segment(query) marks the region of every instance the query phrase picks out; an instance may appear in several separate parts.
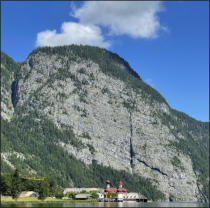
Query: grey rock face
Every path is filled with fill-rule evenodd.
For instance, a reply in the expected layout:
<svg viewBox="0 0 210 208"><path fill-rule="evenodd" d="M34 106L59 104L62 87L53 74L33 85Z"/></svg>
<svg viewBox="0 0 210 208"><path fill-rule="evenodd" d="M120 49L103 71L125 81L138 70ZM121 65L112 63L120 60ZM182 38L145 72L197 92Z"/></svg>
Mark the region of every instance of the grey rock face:
<svg viewBox="0 0 210 208"><path fill-rule="evenodd" d="M141 90L137 92L128 86L122 81L107 75L102 72L99 65L90 60L83 60L79 58L74 61L68 62L69 57L65 56L47 55L44 53L38 53L32 57L29 57L22 66L21 71L22 77L19 81L19 101L17 106L24 106L26 109L25 113L35 109L55 123L59 128L63 125L72 127L77 138L85 145L80 151L75 147L69 143L65 143L61 141L57 144L61 146L66 151L89 165L95 159L99 164L112 167L119 170L124 170L151 179L156 186L168 197L172 194L177 200L190 201L196 201L201 197L196 183L198 179L193 170L191 159L187 156L178 152L174 149L168 146L169 142L177 139L171 132L168 126L164 125L159 115L162 113L170 114L169 106L165 103L156 102L150 103L150 94L144 95ZM174 166L171 161L175 157L179 158L182 168ZM95 150L91 152L87 145L89 145ZM179 133L178 138L184 138L183 134Z"/></svg>
<svg viewBox="0 0 210 208"><path fill-rule="evenodd" d="M1 117L6 120L10 121L13 115L14 111L14 110L11 99L11 93L12 95L11 87L13 80L13 73L8 73L6 68L1 62Z"/></svg>

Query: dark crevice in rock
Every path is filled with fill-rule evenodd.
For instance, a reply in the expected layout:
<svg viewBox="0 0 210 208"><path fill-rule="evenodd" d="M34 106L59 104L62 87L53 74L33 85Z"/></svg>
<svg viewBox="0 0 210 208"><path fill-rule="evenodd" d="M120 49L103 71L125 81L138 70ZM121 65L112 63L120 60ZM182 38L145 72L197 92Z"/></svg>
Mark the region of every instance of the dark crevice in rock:
<svg viewBox="0 0 210 208"><path fill-rule="evenodd" d="M130 111L129 113L130 127L130 142L129 140L130 144L130 164L132 171L134 167L133 158L135 155L133 148L132 140L133 134L132 118L132 115Z"/></svg>
<svg viewBox="0 0 210 208"><path fill-rule="evenodd" d="M158 168L152 167L146 163L146 162L139 159L137 159L138 161L142 163L146 166L153 170L157 171L163 175L168 176L167 174L163 172Z"/></svg>
<svg viewBox="0 0 210 208"><path fill-rule="evenodd" d="M11 89L12 93L11 94L11 99L13 106L13 108L15 108L18 102L18 77L16 77L16 79L12 82Z"/></svg>

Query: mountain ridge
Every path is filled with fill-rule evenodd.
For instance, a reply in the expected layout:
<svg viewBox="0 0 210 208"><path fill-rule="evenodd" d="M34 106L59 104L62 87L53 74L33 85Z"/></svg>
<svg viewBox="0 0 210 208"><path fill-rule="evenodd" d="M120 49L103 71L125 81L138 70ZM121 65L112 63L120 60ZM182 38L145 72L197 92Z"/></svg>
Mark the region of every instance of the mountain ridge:
<svg viewBox="0 0 210 208"><path fill-rule="evenodd" d="M24 62L20 64L20 69L13 79L9 77L9 83L16 81L16 91L13 95L18 101L13 113L9 115L6 110L2 117L9 121L5 129L16 122L21 129L21 125L26 126L24 119L31 123L25 130L29 129L42 121L39 115L44 115L47 120L43 125L45 129L51 121L54 127L50 124L46 131L53 139L54 145L70 155L90 166L96 161L102 167L109 167L148 179L163 192L166 197L176 200L207 200L208 196L208 140L208 123L199 122L182 113L172 109L160 94L142 81L139 75L130 68L129 64L117 55L96 47L74 45L61 47L46 47L34 50ZM11 140L11 136L4 131L4 144L14 150ZM177 181L176 176L184 183L184 197L182 188ZM49 136L39 133L46 139L35 142L42 144ZM63 132L60 139L55 139L59 131ZM20 161L10 158L14 163L21 165ZM19 147L17 152L23 152L24 147ZM58 132L53 132L53 128L58 128ZM188 177L182 179L183 172ZM43 127L37 125L36 131ZM3 92L3 93L4 98L9 96ZM162 165L164 160L167 168ZM32 169L37 165L31 164ZM105 144L110 145L108 150ZM68 179L76 185L75 181ZM31 119L25 119L30 115ZM27 164L33 163L27 160ZM57 177L61 184L61 178ZM64 134L73 135L68 137ZM199 164L202 160L204 165ZM186 166L187 170L182 169ZM10 156L7 156L8 162ZM112 158L115 153L116 157Z"/></svg>

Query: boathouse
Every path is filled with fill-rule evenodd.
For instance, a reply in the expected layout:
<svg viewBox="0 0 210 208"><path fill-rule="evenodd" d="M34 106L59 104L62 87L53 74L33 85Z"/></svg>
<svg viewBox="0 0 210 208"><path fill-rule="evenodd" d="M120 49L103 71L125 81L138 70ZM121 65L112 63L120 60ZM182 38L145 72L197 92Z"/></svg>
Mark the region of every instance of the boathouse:
<svg viewBox="0 0 210 208"><path fill-rule="evenodd" d="M139 193L133 192L128 193L122 194L125 196L123 196L125 201L134 201L143 202L147 202L147 197L146 197L143 195Z"/></svg>
<svg viewBox="0 0 210 208"><path fill-rule="evenodd" d="M77 194L75 197L76 200L83 200L92 199L92 198L91 194Z"/></svg>

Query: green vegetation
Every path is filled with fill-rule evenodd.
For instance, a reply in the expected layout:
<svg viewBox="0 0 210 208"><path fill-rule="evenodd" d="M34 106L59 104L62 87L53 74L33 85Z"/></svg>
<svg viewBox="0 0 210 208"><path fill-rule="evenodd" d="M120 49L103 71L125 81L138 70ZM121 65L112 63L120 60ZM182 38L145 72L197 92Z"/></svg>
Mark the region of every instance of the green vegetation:
<svg viewBox="0 0 210 208"><path fill-rule="evenodd" d="M119 171L115 170L110 167L104 167L95 163L94 160L92 165L86 165L82 162L64 151L57 143L60 140L66 143L74 141L77 141L72 132L64 126L62 127L63 131L62 131L45 118L41 117L37 114L37 120L33 119L36 113L32 113L31 116L20 118L9 123L6 121L2 120L2 152L7 152L6 146L10 146L13 151L22 153L26 156L24 162L19 159L15 159L14 163L19 169L21 174L29 174L28 170L28 166L32 169L37 171L37 176L43 176L48 175L56 180L61 187L71 187L71 180L76 187L104 187L108 177L113 183L117 187L119 180L122 180L129 191L138 191L140 192L149 198L155 200L160 198L164 198L164 195L153 186L150 181L142 178L138 176L134 176L124 171ZM2 170L7 171L3 166ZM26 155L32 155L32 157L28 157ZM80 149L81 145L79 145Z"/></svg>
<svg viewBox="0 0 210 208"><path fill-rule="evenodd" d="M87 133L83 133L81 136L84 138L91 140L91 138L89 134Z"/></svg>
<svg viewBox="0 0 210 208"><path fill-rule="evenodd" d="M55 180L49 177L41 178L42 179L38 178L31 177L30 175L24 176L26 175L19 175L19 171L17 169L13 172L15 173L7 174L1 174L1 179L0 184L1 190L1 194L5 196L12 196L12 198L17 200L21 192L26 191L31 191L38 192L39 194L39 199L43 200L47 197L51 197L54 196L58 198L62 198L63 196L63 190L59 187L58 186Z"/></svg>
<svg viewBox="0 0 210 208"><path fill-rule="evenodd" d="M21 204L24 203L36 203L37 205L37 207L44 206L51 207L55 206L54 202L68 202L64 199L48 197L43 200L40 201L38 198L32 197L20 197L17 199L12 199L12 197L8 196L1 196L1 203L2 207L21 207ZM71 203L84 202L84 203L91 202L96 202L95 198L90 200L71 200ZM24 208L26 205L27 204L24 204ZM45 205L42 204L44 203Z"/></svg>
<svg viewBox="0 0 210 208"><path fill-rule="evenodd" d="M71 45L69 46L47 47L38 48L32 51L29 57L39 52L44 53L48 55L52 55L56 54L60 57L64 56L68 56L68 61L78 61L82 58L84 60L91 60L98 64L103 73L107 74L115 79L119 79L123 81L127 84L128 88L131 88L137 92L141 92L144 97L148 99L151 104L155 101L167 103L163 97L155 90L151 87L144 83L137 73L131 68L127 61L122 58L116 54L106 50L107 49L102 49L98 47L77 45Z"/></svg>
<svg viewBox="0 0 210 208"><path fill-rule="evenodd" d="M193 139L199 141L197 142L201 142L202 146L204 146L208 151L209 149L209 122L204 122L198 121L192 118L186 114L185 113L174 110L172 110L172 112L177 118L177 123L182 123L183 126L186 132L189 132L191 137L193 137Z"/></svg>
<svg viewBox="0 0 210 208"><path fill-rule="evenodd" d="M117 193L112 193L108 192L107 197L110 198L117 198Z"/></svg>
<svg viewBox="0 0 210 208"><path fill-rule="evenodd" d="M123 106L129 110L130 111L132 111L136 109L136 104L135 100L128 99L127 101L123 101Z"/></svg>
<svg viewBox="0 0 210 208"><path fill-rule="evenodd" d="M87 117L88 114L85 108L84 110L83 108L82 112L81 117Z"/></svg>
<svg viewBox="0 0 210 208"><path fill-rule="evenodd" d="M16 169L13 175L12 174L11 185L11 195L13 199L17 199L20 193L20 184L21 186L20 182L19 173L17 169ZM5 186L4 188L6 188Z"/></svg>
<svg viewBox="0 0 210 208"><path fill-rule="evenodd" d="M171 163L172 165L177 167L181 169L182 170L184 170L184 168L181 163L181 162L177 156L174 156L171 161Z"/></svg>
<svg viewBox="0 0 210 208"><path fill-rule="evenodd" d="M17 63L10 57L3 52L1 50L1 63L10 73L14 72L14 73L18 71L20 66L20 63ZM2 70L2 67L1 68Z"/></svg>
<svg viewBox="0 0 210 208"><path fill-rule="evenodd" d="M208 182L209 174L209 153L208 149L209 145L209 123L205 122L201 122L197 121L183 113L173 110L172 109L170 114L160 114L162 123L168 126L172 134L176 137L176 141L171 142L168 146L171 148L175 148L177 151L187 155L191 157L194 172L198 172L198 181L203 187L202 192L203 196L209 197L209 180ZM180 133L185 137L182 139L177 137L178 133ZM174 161L174 163L178 165L179 161ZM171 129L170 125L172 125L176 128Z"/></svg>
<svg viewBox="0 0 210 208"><path fill-rule="evenodd" d="M80 98L80 102L87 103L86 98L88 91L82 87L89 84L90 80L96 80L93 73L89 73L89 80L84 79L80 81L77 76L71 73L69 66L70 62L83 60L92 61L98 64L101 71L115 79L119 79L125 82L127 89L133 89L137 96L139 92L143 100L151 104L158 102L167 104L164 98L155 90L143 82L136 72L132 69L126 61L117 55L106 50L95 47L70 45L72 46L54 47L46 47L37 49L32 52L30 56L38 52L44 53L48 55L56 54L63 63L63 68L49 77L44 84L40 80L36 80L39 87L35 92L31 93L28 100L24 106L16 106L18 99L18 84L19 78L26 80L30 75L31 71L19 72L21 64L15 62L5 54L1 52L1 79L3 90L11 93L13 106L15 107L15 113L12 121L10 122L1 119L1 149L2 153L9 152L8 159L14 166L20 170L20 175L33 173L41 177L47 174L51 177L55 179L58 184L63 187L69 187L73 184L78 187L104 187L104 182L108 177L116 187L119 180L123 180L124 184L129 191L136 191L140 192L150 199L154 200L164 198L164 196L150 181L135 175L122 171L118 171L111 168L102 166L93 161L93 165L86 165L79 160L65 152L59 144L61 142L75 146L78 151L85 146L74 134L72 129L64 125L59 128L49 120L42 113L42 109L32 109L38 99L41 103L41 92L44 87L55 88L54 82L58 80L65 80L69 78L74 82L75 90L71 93L77 93ZM164 125L168 126L172 134L176 137L175 141L170 143L169 147L187 155L191 158L193 165L193 169L198 176L198 182L203 185L202 194L209 197L209 135L209 122L201 122L194 119L181 112L171 109L169 114L158 112L154 116L159 117ZM3 174L1 178L2 191L8 195L12 194L16 197L18 193L11 193L11 189L7 188L16 185L18 191L18 183L7 174ZM12 167L1 158L1 169L3 173L14 173ZM131 99L129 99L122 104L130 111L135 109L136 103ZM41 197L46 198L46 193L50 194L50 188L42 184ZM174 157L171 162L175 167L183 168L178 157ZM9 106L11 99L3 95L1 100ZM37 191L41 189L31 181L26 182ZM88 116L86 109L76 109L81 112L81 116L84 117ZM17 158L14 152L21 153L25 156L24 160ZM87 146L93 155L96 151L92 145L88 144ZM43 108L54 104L44 102L39 105ZM67 99L67 95L60 93L59 95L61 100ZM86 74L85 68L79 70L79 74ZM109 89L105 88L101 91L110 95ZM61 196L61 190L57 188L57 197ZM33 57L28 63L33 67ZM185 138L179 138L178 134L182 134ZM90 139L88 135L84 135L85 138ZM136 133L141 133L139 128ZM27 108L28 104L32 108ZM63 59L67 56L68 60ZM109 103L113 102L110 98Z"/></svg>
<svg viewBox="0 0 210 208"><path fill-rule="evenodd" d="M41 183L41 184L38 194L39 192L39 197L37 197L41 200L43 200L47 197L48 193L48 188L45 183Z"/></svg>
<svg viewBox="0 0 210 208"><path fill-rule="evenodd" d="M1 194L6 195L11 195L11 185L12 187L11 180L12 178L10 174L3 174L2 176L1 174L0 187L1 189L0 190Z"/></svg>
<svg viewBox="0 0 210 208"><path fill-rule="evenodd" d="M76 193L77 192L67 192L65 195L65 196L70 198L75 199Z"/></svg>
<svg viewBox="0 0 210 208"><path fill-rule="evenodd" d="M105 87L100 91L104 94L112 95L111 94L111 93L109 89Z"/></svg>
<svg viewBox="0 0 210 208"><path fill-rule="evenodd" d="M80 68L78 72L81 74L86 74L86 72L85 68L81 68L81 70Z"/></svg>
<svg viewBox="0 0 210 208"><path fill-rule="evenodd" d="M79 107L78 105L75 105L73 106L74 108L75 109L79 112L81 112L81 117L87 117L88 114L86 109L84 108Z"/></svg>
<svg viewBox="0 0 210 208"><path fill-rule="evenodd" d="M203 185L203 187L202 191L205 196L209 197L209 183L208 179L209 175L209 167L208 163L209 159L209 153L204 149L206 148L202 147L200 143L196 142L192 139L193 140L187 139L182 139L184 140L179 140L171 143L169 146L172 148L176 148L176 150L181 152L191 157L194 171L198 172L198 182Z"/></svg>
<svg viewBox="0 0 210 208"><path fill-rule="evenodd" d="M60 91L57 95L57 97L58 95L63 103L63 100L68 98L68 94L67 96L64 92L61 93Z"/></svg>
<svg viewBox="0 0 210 208"><path fill-rule="evenodd" d="M98 199L99 197L97 193L96 192L92 192L91 195L93 199Z"/></svg>
<svg viewBox="0 0 210 208"><path fill-rule="evenodd" d="M90 152L92 153L90 154L94 154L96 151L94 147L90 144L87 144L87 148L88 147Z"/></svg>
<svg viewBox="0 0 210 208"><path fill-rule="evenodd" d="M84 79L82 81L82 85L89 85L89 84L88 80Z"/></svg>
<svg viewBox="0 0 210 208"><path fill-rule="evenodd" d="M89 79L92 81L96 80L95 79L94 74L91 72L89 75Z"/></svg>
<svg viewBox="0 0 210 208"><path fill-rule="evenodd" d="M2 101L9 107L11 104L11 98L12 96L12 101L15 106L17 102L17 98L15 93L17 90L16 74L18 71L20 67L20 65L19 63L15 63L13 59L6 55L5 53L1 52L1 89L3 93L1 95L1 101ZM5 93L9 93L11 95L9 96L5 96Z"/></svg>

